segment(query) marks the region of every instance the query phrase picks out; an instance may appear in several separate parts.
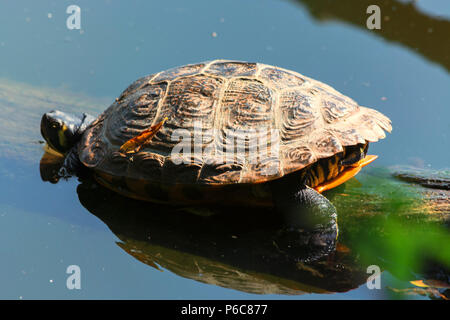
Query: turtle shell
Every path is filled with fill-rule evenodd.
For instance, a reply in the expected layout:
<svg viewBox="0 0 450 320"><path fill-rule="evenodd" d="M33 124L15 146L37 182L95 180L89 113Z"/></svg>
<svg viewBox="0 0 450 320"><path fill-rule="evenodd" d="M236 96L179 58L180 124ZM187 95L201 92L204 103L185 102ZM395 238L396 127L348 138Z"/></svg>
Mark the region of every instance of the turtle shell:
<svg viewBox="0 0 450 320"><path fill-rule="evenodd" d="M179 67L141 78L130 85L120 96L85 132L79 145L79 158L86 166L105 175L158 183L177 184L217 184L258 183L276 179L305 167L323 158L330 157L343 151L343 147L375 141L385 137L384 131L391 131L390 119L375 110L360 106L354 101L325 84L292 71L264 64L235 61L217 60ZM137 152L132 154L124 154L118 151L124 143L165 118L169 117L158 133Z"/></svg>

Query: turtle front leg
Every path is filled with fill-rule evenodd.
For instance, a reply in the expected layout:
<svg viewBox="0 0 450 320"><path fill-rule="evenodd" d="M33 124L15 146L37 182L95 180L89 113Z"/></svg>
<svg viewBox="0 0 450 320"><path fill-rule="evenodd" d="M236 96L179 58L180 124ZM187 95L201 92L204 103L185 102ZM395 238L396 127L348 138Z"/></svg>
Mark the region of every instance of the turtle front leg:
<svg viewBox="0 0 450 320"><path fill-rule="evenodd" d="M329 200L315 190L305 185L301 185L297 189L277 187L274 188L274 197L276 207L281 213L288 228L303 229L307 231L326 230L331 230L335 229L337 234L337 210Z"/></svg>
<svg viewBox="0 0 450 320"><path fill-rule="evenodd" d="M83 170L84 166L80 160L78 156L78 145L72 147L65 157L64 162L60 169L58 173L59 177L63 178L67 178L72 176L81 174Z"/></svg>

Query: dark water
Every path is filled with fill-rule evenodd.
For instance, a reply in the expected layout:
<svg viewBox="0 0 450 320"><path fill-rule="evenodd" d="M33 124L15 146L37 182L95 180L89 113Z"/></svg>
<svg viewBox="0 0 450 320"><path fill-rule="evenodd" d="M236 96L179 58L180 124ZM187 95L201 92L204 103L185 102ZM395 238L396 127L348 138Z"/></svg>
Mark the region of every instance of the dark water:
<svg viewBox="0 0 450 320"><path fill-rule="evenodd" d="M404 190L407 186L393 180L382 168L400 165L411 165L425 169L442 170L449 167L450 99L450 4L447 0L420 2L413 6L406 1L324 1L259 1L151 1L5 1L0 4L0 127L0 298L141 298L162 299L205 298L346 299L425 298L419 295L398 295L391 288L402 289L411 287L410 280L446 277L443 270L422 274L414 268L423 257L407 258L413 250L437 252L442 264L448 263L449 244L448 235L425 230L423 239L431 239L426 246L409 240L419 231L401 220L427 221L427 217L402 215L416 204ZM150 207L155 213L150 219L137 215L139 204L109 198L111 194L86 184L84 190L76 179L53 184L41 182L38 163L44 152L40 144L39 119L41 114L51 108L99 113L130 83L138 77L176 66L216 58L257 61L294 70L328 84L364 105L375 108L391 118L394 130L386 139L371 146L371 152L380 156L374 165L331 195L340 215L340 241L345 249L330 258L336 269L317 264L308 267L275 263L259 270L243 258L227 258L234 244L224 239L236 232L244 238L238 248L248 248L247 254L254 252L261 234L246 238L246 231L225 223L223 229L196 238L204 219L190 221L174 212L175 222L163 217L167 208ZM382 15L382 30L372 31L365 27L366 9L369 4L379 4ZM74 2L81 7L81 31L66 29L66 8ZM367 265L381 265L381 289L369 290L365 283ZM68 290L66 268L70 265L79 265L82 273L82 290ZM385 223L385 216L401 217L393 230ZM130 214L119 216L113 207L130 206ZM145 235L159 232L160 240L145 241ZM185 237L194 239L191 246L182 247ZM383 240L376 237L390 231L392 236ZM107 198L113 206L97 206ZM252 227L251 219L238 220ZM370 239L385 241L378 247ZM211 239L219 245L203 245ZM370 203L369 213L360 209ZM247 291L266 293L258 296ZM412 235L403 239L402 232ZM91 197L98 193L98 202ZM158 266L163 272L148 265Z"/></svg>

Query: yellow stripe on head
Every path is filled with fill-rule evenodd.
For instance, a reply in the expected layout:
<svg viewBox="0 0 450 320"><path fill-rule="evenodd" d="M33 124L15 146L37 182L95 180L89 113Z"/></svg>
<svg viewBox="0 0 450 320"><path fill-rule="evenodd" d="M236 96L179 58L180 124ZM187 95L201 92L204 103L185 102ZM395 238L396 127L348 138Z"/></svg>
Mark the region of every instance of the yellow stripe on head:
<svg viewBox="0 0 450 320"><path fill-rule="evenodd" d="M64 148L68 147L67 146L67 139L65 133L67 129L68 129L66 125L62 125L64 126L58 131L58 137L59 145Z"/></svg>

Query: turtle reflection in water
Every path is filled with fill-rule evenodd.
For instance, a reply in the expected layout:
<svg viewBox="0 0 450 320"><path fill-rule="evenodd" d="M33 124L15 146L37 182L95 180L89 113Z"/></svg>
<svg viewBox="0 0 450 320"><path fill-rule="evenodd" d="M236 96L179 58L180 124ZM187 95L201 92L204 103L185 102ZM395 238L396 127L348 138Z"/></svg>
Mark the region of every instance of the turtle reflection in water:
<svg viewBox="0 0 450 320"><path fill-rule="evenodd" d="M274 221L272 212L267 209L257 209L237 207L229 208L209 208L214 214L207 216L193 215L190 210L178 209L172 206L148 203L119 196L89 179L78 185L77 190L80 202L86 209L103 221L120 240L117 244L124 250L138 260L159 270L165 269L180 276L205 283L255 294L272 294L295 295L307 293L324 293L343 292L356 288L367 280L367 271L357 264L357 259L346 250L335 250L335 229L331 229L311 232L286 233L282 227L282 221ZM153 213L149 214L142 213L142 207Z"/></svg>
<svg viewBox="0 0 450 320"><path fill-rule="evenodd" d="M368 144L385 137L385 131L391 131L391 121L376 110L364 107L325 84L292 71L257 63L218 60L184 66L141 78L130 85L109 108L96 119L86 114L80 117L56 111L47 113L42 117L41 131L49 146L66 155L65 172L76 172L83 167L91 169L99 183L123 195L138 199L184 205L228 204L257 207L274 206L284 218L289 228L313 230L319 228L336 228L336 208L320 193L346 181L358 173L361 168L377 157L367 155ZM200 122L202 131L208 132L200 140L189 136L187 150L202 150L201 154L195 153L172 153L179 142L173 135L178 129L193 135L196 122ZM268 141L262 153L256 156L250 144L256 140Z"/></svg>

